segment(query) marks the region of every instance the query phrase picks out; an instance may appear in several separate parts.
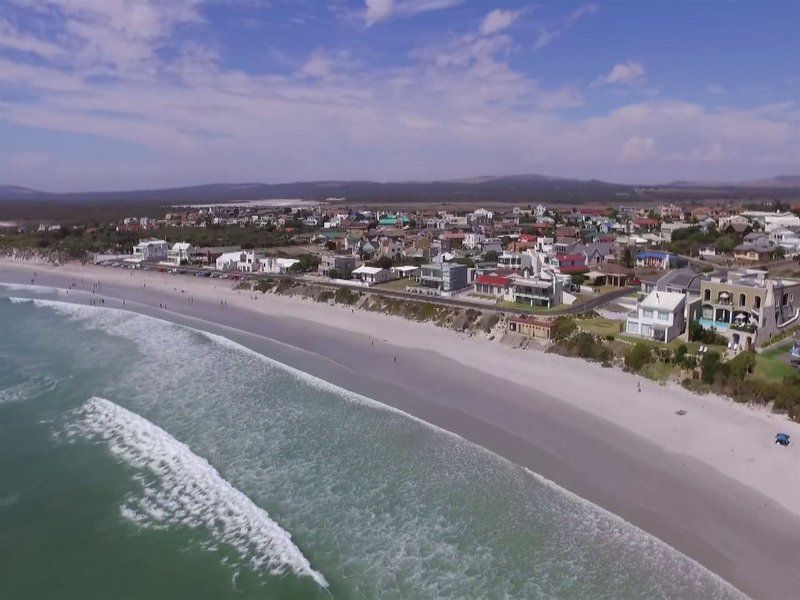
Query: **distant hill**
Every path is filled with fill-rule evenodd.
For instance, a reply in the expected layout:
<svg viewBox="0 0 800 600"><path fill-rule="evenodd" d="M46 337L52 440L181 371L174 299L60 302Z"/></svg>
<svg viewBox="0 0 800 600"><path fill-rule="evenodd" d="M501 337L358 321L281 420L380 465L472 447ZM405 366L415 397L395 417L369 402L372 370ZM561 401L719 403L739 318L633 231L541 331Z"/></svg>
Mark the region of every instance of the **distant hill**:
<svg viewBox="0 0 800 600"><path fill-rule="evenodd" d="M483 177L472 180L415 182L326 181L268 184L262 183L216 184L164 189L110 192L50 193L14 186L0 186L0 217L15 219L82 219L87 213L108 219L120 214L163 214L169 206L269 199L303 199L323 201L330 197L343 198L351 204L444 203L478 202L483 203L578 203L592 202L613 203L637 197L633 186L602 182L553 178L536 175L521 175L508 177Z"/></svg>
<svg viewBox="0 0 800 600"><path fill-rule="evenodd" d="M782 175L768 179L745 182L739 185L750 187L760 187L765 188L769 187L784 188L800 188L800 175Z"/></svg>
<svg viewBox="0 0 800 600"><path fill-rule="evenodd" d="M800 175L781 175L767 179L737 182L706 182L686 181L680 180L658 185L652 187L663 188L765 188L800 188Z"/></svg>
<svg viewBox="0 0 800 600"><path fill-rule="evenodd" d="M688 182L675 182L665 185L640 187L594 180L567 179L534 174L509 176L482 176L467 179L417 182L327 181L297 182L272 184L262 183L216 184L149 190L72 193L49 193L12 185L0 186L0 219L78 221L88 219L111 220L130 215L160 216L176 205L217 203L269 199L304 199L322 201L330 197L343 198L347 203L376 205L417 203L436 204L445 203L582 204L586 203L610 205L639 200L663 201L668 199L691 201L706 198L800 198L800 176L783 176L749 184L704 184Z"/></svg>

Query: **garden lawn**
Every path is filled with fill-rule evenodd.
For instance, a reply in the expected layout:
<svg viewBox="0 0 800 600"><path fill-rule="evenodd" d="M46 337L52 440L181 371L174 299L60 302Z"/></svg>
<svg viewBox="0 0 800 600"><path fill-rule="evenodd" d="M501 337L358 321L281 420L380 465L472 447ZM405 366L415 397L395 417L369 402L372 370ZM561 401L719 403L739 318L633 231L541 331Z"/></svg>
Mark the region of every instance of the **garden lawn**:
<svg viewBox="0 0 800 600"><path fill-rule="evenodd" d="M788 341L760 354L756 354L756 362L754 370L754 376L767 380L780 382L786 377L798 373L799 371L786 362L781 360L781 356L788 353L792 343Z"/></svg>
<svg viewBox="0 0 800 600"><path fill-rule="evenodd" d="M580 329L601 336L615 336L621 332L622 321L602 318L592 318L590 319L578 319L576 322Z"/></svg>

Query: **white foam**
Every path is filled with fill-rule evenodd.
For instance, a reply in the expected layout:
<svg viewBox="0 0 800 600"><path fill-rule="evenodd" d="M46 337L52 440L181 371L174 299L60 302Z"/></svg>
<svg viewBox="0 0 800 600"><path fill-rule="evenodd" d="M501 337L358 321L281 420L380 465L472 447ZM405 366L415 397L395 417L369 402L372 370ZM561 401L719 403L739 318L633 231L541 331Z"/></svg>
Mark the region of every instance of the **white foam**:
<svg viewBox="0 0 800 600"><path fill-rule="evenodd" d="M260 353L226 337L181 324L177 325L171 321L137 313L118 308L91 306L62 301L39 299L31 299L35 306L50 308L69 319L87 322L92 326L101 328L117 334L128 335L132 334L142 343L152 343L153 331L147 321L156 321L168 326L195 332L202 335L221 346L250 356L270 365L281 369L307 384L324 391L334 393L351 402L402 416L426 427L459 439L464 439L459 435L439 427L402 410L346 389ZM143 325L132 332L131 325ZM123 323L128 327L124 331L119 328Z"/></svg>
<svg viewBox="0 0 800 600"><path fill-rule="evenodd" d="M244 494L229 483L204 459L194 454L189 447L146 419L108 400L93 396L78 409L78 419L68 427L67 434L72 440L76 437L104 441L115 456L140 471L139 480L142 485L142 494L129 496L120 511L124 517L144 526L156 527L179 525L195 528L207 528L216 543L233 547L245 561L258 570L265 569L278 576L289 571L301 576L309 576L323 588L328 585L324 576L312 568L308 560L293 542L290 534L273 521L265 511L257 506Z"/></svg>
<svg viewBox="0 0 800 600"><path fill-rule="evenodd" d="M53 390L57 384L56 380L47 376L35 376L23 382L6 388L0 389L0 405L28 400L32 397L47 391Z"/></svg>
<svg viewBox="0 0 800 600"><path fill-rule="evenodd" d="M129 336L146 345L164 342L154 332L149 322L157 321L165 325L199 333L215 343L227 348L252 357L285 371L300 380L319 389L334 393L350 402L402 416L452 439L465 443L465 447L478 451L506 466L510 465L516 467L512 462L467 440L455 433L439 427L401 410L348 390L262 354L226 337L184 325L178 325L168 320L142 315L121 309L81 305L58 301L37 299L33 302L38 306L49 307L66 317L87 322L90 326L102 328L110 333ZM667 562L677 560L697 569L691 575L710 574L722 594L735 596L741 594L727 582L698 563L632 524L588 500L578 496L539 474L523 467L525 473L560 496L562 501L574 507L564 514L580 513L584 532L588 534L594 531L599 535L608 535L614 539L624 538L632 545L650 553L655 553ZM173 329L169 337L175 338ZM574 528L574 523L564 525Z"/></svg>
<svg viewBox="0 0 800 600"><path fill-rule="evenodd" d="M33 291L61 294L65 291L62 288L58 288L51 286L28 284L17 284L4 282L0 282L0 288L4 288L9 290L22 291Z"/></svg>
<svg viewBox="0 0 800 600"><path fill-rule="evenodd" d="M32 303L34 299L28 298L12 297L8 297L8 299L11 303L15 304Z"/></svg>

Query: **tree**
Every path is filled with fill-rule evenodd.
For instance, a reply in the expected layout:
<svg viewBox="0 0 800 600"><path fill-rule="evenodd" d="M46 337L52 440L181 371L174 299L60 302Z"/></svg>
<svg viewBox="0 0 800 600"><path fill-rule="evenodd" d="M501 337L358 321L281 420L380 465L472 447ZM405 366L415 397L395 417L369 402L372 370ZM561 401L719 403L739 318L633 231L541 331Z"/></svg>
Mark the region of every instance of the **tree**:
<svg viewBox="0 0 800 600"><path fill-rule="evenodd" d="M720 366L720 353L713 351L709 351L708 353L704 354L701 362L702 376L702 382L709 384L713 384Z"/></svg>
<svg viewBox="0 0 800 600"><path fill-rule="evenodd" d="M741 352L728 363L729 371L730 375L735 378L743 381L747 375L753 372L756 361L754 352Z"/></svg>
<svg viewBox="0 0 800 600"><path fill-rule="evenodd" d="M686 356L688 351L688 345L681 343L676 350L674 358L674 363L678 365L684 365Z"/></svg>
<svg viewBox="0 0 800 600"><path fill-rule="evenodd" d="M649 345L639 342L634 345L628 352L625 357L625 366L632 371L637 372L641 370L644 365L648 363L651 357L651 349Z"/></svg>
<svg viewBox="0 0 800 600"><path fill-rule="evenodd" d="M714 247L721 252L731 252L734 248L736 244L734 240L730 237L726 235L721 235L723 236L718 237L714 243Z"/></svg>
<svg viewBox="0 0 800 600"><path fill-rule="evenodd" d="M390 269L393 265L393 261L389 257L384 255L379 258L374 262L374 266L384 269Z"/></svg>
<svg viewBox="0 0 800 600"><path fill-rule="evenodd" d="M623 251L621 259L624 266L631 269L634 265L634 260L633 253L630 247L626 246Z"/></svg>
<svg viewBox="0 0 800 600"><path fill-rule="evenodd" d="M578 328L573 318L565 316L559 316L554 321L553 339L557 341L566 339Z"/></svg>
<svg viewBox="0 0 800 600"><path fill-rule="evenodd" d="M493 250L489 250L489 251L484 252L482 256L482 260L489 262L497 262L498 257L498 253L497 252Z"/></svg>
<svg viewBox="0 0 800 600"><path fill-rule="evenodd" d="M328 277L331 279L340 279L342 278L342 274L336 269L330 269L328 273Z"/></svg>

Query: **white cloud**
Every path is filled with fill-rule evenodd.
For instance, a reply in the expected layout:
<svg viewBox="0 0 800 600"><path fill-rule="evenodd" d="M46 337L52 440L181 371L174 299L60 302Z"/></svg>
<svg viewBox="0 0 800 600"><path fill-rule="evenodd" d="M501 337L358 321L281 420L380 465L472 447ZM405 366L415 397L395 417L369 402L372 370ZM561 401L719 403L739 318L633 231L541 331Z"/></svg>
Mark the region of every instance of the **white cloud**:
<svg viewBox="0 0 800 600"><path fill-rule="evenodd" d="M633 136L624 143L619 154L619 160L623 162L641 162L653 156L655 152L655 140L651 137L647 137Z"/></svg>
<svg viewBox="0 0 800 600"><path fill-rule="evenodd" d="M597 4L589 3L581 6L576 9L567 17L566 22L570 25L582 18L584 16L596 13L599 9Z"/></svg>
<svg viewBox="0 0 800 600"><path fill-rule="evenodd" d="M312 54L300 70L300 75L306 77L317 78L326 77L331 74L333 64L331 59L321 50L317 49Z"/></svg>
<svg viewBox="0 0 800 600"><path fill-rule="evenodd" d="M520 15L520 11L516 11L499 9L494 9L486 15L481 25L480 30L483 35L489 35L497 33L506 29L514 23Z"/></svg>
<svg viewBox="0 0 800 600"><path fill-rule="evenodd" d="M614 66L610 72L606 75L601 77L598 81L608 84L629 85L634 85L642 82L646 72L645 67L639 62L629 61L624 63L620 63Z"/></svg>
<svg viewBox="0 0 800 600"><path fill-rule="evenodd" d="M479 31L437 40L435 45L417 49L405 63L382 67L366 66L355 57L334 49L320 49L283 66L296 75L254 74L227 67L207 35L190 42L174 35L174 28L192 21L144 17L109 17L79 12L66 16L63 29L51 39L65 50L86 38L72 32L72 21L90 25L93 32L111 30L136 43L103 55L101 49L37 60L37 66L0 58L0 87L15 92L0 99L0 120L26 126L98 136L147 150L135 159L105 153L101 166L90 160L77 163L65 148L48 147L49 160L22 154L14 164L27 166L25 173L14 171L10 161L0 161L0 180L54 188L159 186L215 180L273 180L347 178L406 179L462 177L478 173L541 172L558 175L644 182L683 178L755 178L794 168L800 137L800 119L797 102L780 102L749 109L709 108L675 99L646 99L587 117L566 116L558 111L582 104L581 91L569 86L553 88L508 62L515 41L502 31L483 37ZM143 29L124 33L140 20ZM111 79L92 76L106 71L114 75ZM155 4L155 10L172 10L168 4ZM6 155L23 150L4 147ZM630 80L618 71L615 79ZM171 52L157 52L168 44Z"/></svg>
<svg viewBox="0 0 800 600"><path fill-rule="evenodd" d="M368 27L386 19L391 15L393 7L393 0L365 0L366 9L365 14L365 20Z"/></svg>
<svg viewBox="0 0 800 600"><path fill-rule="evenodd" d="M365 0L365 9L363 15L367 28L379 22L394 18L410 17L421 13L445 9L461 4L463 0Z"/></svg>
<svg viewBox="0 0 800 600"><path fill-rule="evenodd" d="M564 19L562 24L555 28L542 28L534 44L534 49L537 50L543 48L560 37L565 33L578 21L584 16L596 13L598 10L598 6L592 2L581 6L574 10Z"/></svg>
<svg viewBox="0 0 800 600"><path fill-rule="evenodd" d="M40 56L47 59L55 57L64 53L63 49L56 45L37 38L31 35L20 32L10 23L6 20L0 19L0 47L33 54Z"/></svg>

